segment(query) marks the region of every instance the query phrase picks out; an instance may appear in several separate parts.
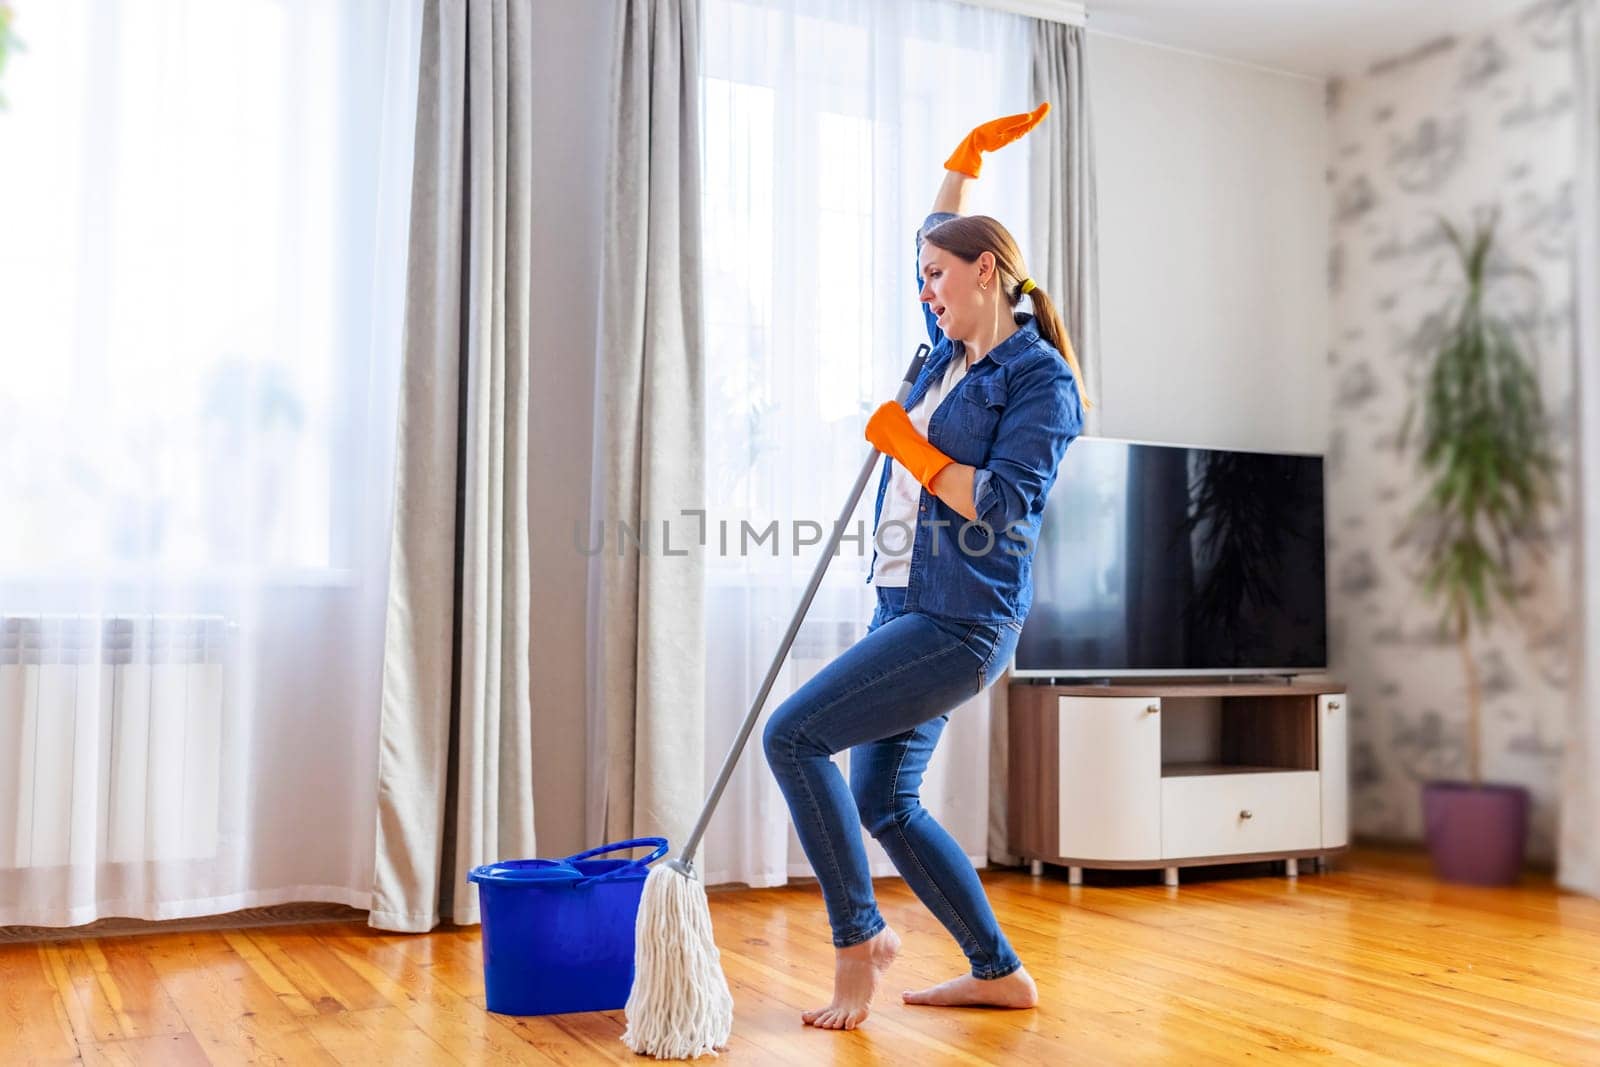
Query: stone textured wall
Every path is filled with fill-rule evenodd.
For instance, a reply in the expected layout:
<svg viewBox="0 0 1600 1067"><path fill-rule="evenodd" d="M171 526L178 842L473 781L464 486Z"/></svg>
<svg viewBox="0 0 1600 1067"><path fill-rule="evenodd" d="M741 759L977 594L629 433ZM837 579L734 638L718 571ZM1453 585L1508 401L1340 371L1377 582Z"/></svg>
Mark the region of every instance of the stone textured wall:
<svg viewBox="0 0 1600 1067"><path fill-rule="evenodd" d="M1498 209L1502 272L1493 285L1493 299L1521 328L1537 366L1562 463L1572 459L1572 227L1575 166L1573 4L1553 0L1474 33L1436 41L1329 85L1332 236L1330 248L1332 419L1328 461L1330 636L1334 672L1352 686L1353 831L1371 838L1420 839L1420 782L1466 774L1465 681L1459 648L1439 629L1440 608L1425 599L1415 578L1420 563L1395 540L1423 485L1412 458L1396 452L1398 429L1441 337L1461 272L1437 221L1441 215L1463 227L1476 215ZM1572 659L1570 498L1543 531L1544 562L1530 569L1518 608L1472 642L1484 688L1484 777L1529 786L1535 800L1530 855L1547 861L1553 853L1559 756Z"/></svg>

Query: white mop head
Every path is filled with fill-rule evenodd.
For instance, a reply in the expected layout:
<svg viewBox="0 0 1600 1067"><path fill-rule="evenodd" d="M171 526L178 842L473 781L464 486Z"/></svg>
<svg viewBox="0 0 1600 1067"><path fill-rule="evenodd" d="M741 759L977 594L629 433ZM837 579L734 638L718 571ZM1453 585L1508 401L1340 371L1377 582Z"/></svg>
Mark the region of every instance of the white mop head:
<svg viewBox="0 0 1600 1067"><path fill-rule="evenodd" d="M651 870L645 883L636 926L635 977L625 1010L628 1025L622 1040L633 1052L661 1059L690 1059L725 1048L731 1035L733 1004L713 935L706 893L698 878L661 863Z"/></svg>

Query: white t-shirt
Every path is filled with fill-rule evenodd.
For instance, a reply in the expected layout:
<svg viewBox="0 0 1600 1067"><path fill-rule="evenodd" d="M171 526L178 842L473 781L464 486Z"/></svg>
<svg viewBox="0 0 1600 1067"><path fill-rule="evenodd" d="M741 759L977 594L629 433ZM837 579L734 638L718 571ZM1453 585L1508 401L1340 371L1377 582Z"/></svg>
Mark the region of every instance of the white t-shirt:
<svg viewBox="0 0 1600 1067"><path fill-rule="evenodd" d="M879 587L906 587L909 583L910 564L922 487L902 465L892 462L890 479L879 518L879 530L883 531L872 581ZM952 392L966 375L968 368L964 354L957 352L942 379L933 383L914 409L908 413L910 420L919 433L926 437L931 416L944 398ZM891 520L905 525L889 527Z"/></svg>

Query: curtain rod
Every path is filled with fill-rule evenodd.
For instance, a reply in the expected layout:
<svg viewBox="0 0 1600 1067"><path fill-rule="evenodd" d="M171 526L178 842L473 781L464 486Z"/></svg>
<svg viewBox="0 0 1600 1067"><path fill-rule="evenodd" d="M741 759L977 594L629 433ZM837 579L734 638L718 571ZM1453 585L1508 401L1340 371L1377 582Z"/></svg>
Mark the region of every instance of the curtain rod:
<svg viewBox="0 0 1600 1067"><path fill-rule="evenodd" d="M1082 27L1087 24L1087 7L1085 3L1072 0L963 0L968 4L1044 20Z"/></svg>

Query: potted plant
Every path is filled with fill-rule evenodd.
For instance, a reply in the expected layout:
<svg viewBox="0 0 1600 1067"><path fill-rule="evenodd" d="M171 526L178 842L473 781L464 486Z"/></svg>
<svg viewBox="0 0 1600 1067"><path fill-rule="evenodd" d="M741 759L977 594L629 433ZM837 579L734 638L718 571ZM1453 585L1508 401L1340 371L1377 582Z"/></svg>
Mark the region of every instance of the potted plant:
<svg viewBox="0 0 1600 1067"><path fill-rule="evenodd" d="M1496 215L1479 220L1469 236L1441 219L1441 224L1463 272L1461 288L1444 316L1446 324L1422 385L1417 454L1426 489L1397 540L1419 548L1422 590L1442 607L1442 626L1459 648L1466 682L1467 726L1467 780L1425 782L1422 795L1426 839L1437 875L1445 880L1485 885L1511 884L1521 874L1527 831L1529 793L1522 786L1485 783L1482 777L1482 696L1472 648L1472 634L1492 621L1497 606L1515 606L1515 577L1527 559L1540 553L1535 533L1545 510L1559 499L1554 458L1537 378L1509 322L1490 308L1486 294L1492 280L1519 273L1492 262ZM1405 450L1419 404L1412 402L1399 433L1399 447Z"/></svg>

